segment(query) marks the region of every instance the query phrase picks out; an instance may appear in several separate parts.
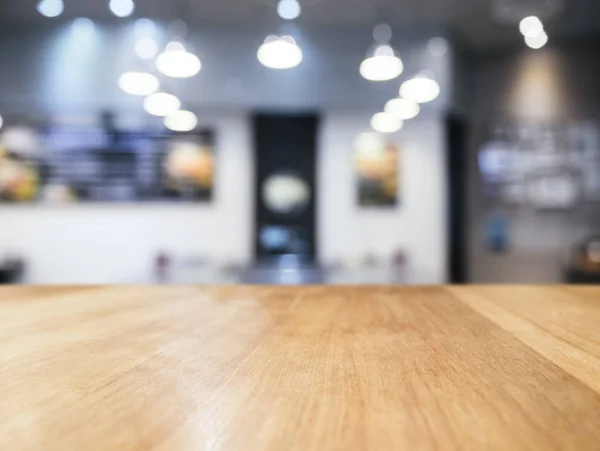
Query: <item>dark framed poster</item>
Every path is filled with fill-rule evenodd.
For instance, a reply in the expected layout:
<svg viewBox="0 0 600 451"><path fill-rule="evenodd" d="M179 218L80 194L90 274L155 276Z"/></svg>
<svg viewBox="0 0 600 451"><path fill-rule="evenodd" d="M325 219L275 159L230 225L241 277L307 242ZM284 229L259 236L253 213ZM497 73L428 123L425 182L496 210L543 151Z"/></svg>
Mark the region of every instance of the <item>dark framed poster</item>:
<svg viewBox="0 0 600 451"><path fill-rule="evenodd" d="M540 211L562 211L573 210L586 203L593 204L600 200L600 130L597 121L569 122L535 122L500 120L485 125L482 143L478 155L478 163L482 200L492 208L508 207L515 208L528 208Z"/></svg>
<svg viewBox="0 0 600 451"><path fill-rule="evenodd" d="M121 131L112 133L100 128L92 127L82 128L59 126L47 126L36 128L28 126L9 126L0 131L0 203L38 203L57 204L91 202L115 202L124 203L147 202L211 202L213 195L215 165L214 134L210 129L189 133L163 133L139 131L133 132Z"/></svg>
<svg viewBox="0 0 600 451"><path fill-rule="evenodd" d="M360 207L394 207L399 204L400 188L400 175L399 171L401 151L398 144L381 140L375 137L362 135L355 141L354 158L354 164L357 188L357 202Z"/></svg>

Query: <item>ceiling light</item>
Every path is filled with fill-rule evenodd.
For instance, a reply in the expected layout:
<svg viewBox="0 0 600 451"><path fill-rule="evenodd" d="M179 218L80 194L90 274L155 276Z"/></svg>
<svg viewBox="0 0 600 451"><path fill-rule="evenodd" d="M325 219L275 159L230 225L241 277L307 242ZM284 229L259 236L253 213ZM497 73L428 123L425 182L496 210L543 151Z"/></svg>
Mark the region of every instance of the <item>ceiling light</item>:
<svg viewBox="0 0 600 451"><path fill-rule="evenodd" d="M449 45L447 40L441 37L435 37L430 39L427 45L427 49L433 56L438 57L443 57L448 53Z"/></svg>
<svg viewBox="0 0 600 451"><path fill-rule="evenodd" d="M164 118L164 122L165 126L169 129L173 131L180 132L188 132L194 129L198 125L198 120L195 114L189 111L184 110L180 110L173 113Z"/></svg>
<svg viewBox="0 0 600 451"><path fill-rule="evenodd" d="M118 82L119 86L125 93L140 96L147 96L156 92L159 88L160 84L158 78L148 73L142 72L127 72L122 74Z"/></svg>
<svg viewBox="0 0 600 451"><path fill-rule="evenodd" d="M354 149L362 154L373 154L378 152L383 148L384 142L380 134L369 132L359 134L354 141Z"/></svg>
<svg viewBox="0 0 600 451"><path fill-rule="evenodd" d="M533 49L539 49L543 47L548 41L548 36L542 29L542 32L534 36L527 36L525 37L525 41L526 45Z"/></svg>
<svg viewBox="0 0 600 451"><path fill-rule="evenodd" d="M376 43L385 44L389 43L392 37L392 30L390 26L386 24L380 24L374 27L373 33L373 37Z"/></svg>
<svg viewBox="0 0 600 451"><path fill-rule="evenodd" d="M367 57L360 65L360 74L366 79L372 81L388 81L396 78L403 72L403 64L400 58L395 53L392 47L387 44L382 45L378 45L371 56Z"/></svg>
<svg viewBox="0 0 600 451"><path fill-rule="evenodd" d="M403 120L407 120L411 119L415 117L419 114L420 110L419 104L413 101L401 98L397 98L389 101L385 106L384 111L389 114L399 119Z"/></svg>
<svg viewBox="0 0 600 451"><path fill-rule="evenodd" d="M110 0L109 5L110 10L118 17L127 17L131 15L134 11L135 7L133 0Z"/></svg>
<svg viewBox="0 0 600 451"><path fill-rule="evenodd" d="M95 27L93 21L87 18L76 18L72 25L73 30L77 33L83 35L88 35L94 32Z"/></svg>
<svg viewBox="0 0 600 451"><path fill-rule="evenodd" d="M532 37L537 35L543 32L543 25L540 19L536 16L530 16L521 20L519 27L521 33L526 37Z"/></svg>
<svg viewBox="0 0 600 451"><path fill-rule="evenodd" d="M419 74L413 78L404 82L400 89L400 96L405 99L420 103L427 103L437 98L440 92L439 84L430 76L425 74Z"/></svg>
<svg viewBox="0 0 600 451"><path fill-rule="evenodd" d="M276 36L268 36L260 47L257 53L258 60L266 67L274 69L289 69L298 66L301 62L303 58L302 51L291 36L283 36L280 38Z"/></svg>
<svg viewBox="0 0 600 451"><path fill-rule="evenodd" d="M64 5L62 0L42 0L38 3L37 8L38 12L44 16L52 18L61 15L64 9Z"/></svg>
<svg viewBox="0 0 600 451"><path fill-rule="evenodd" d="M168 116L176 112L180 108L181 104L179 100L176 96L162 92L158 92L147 97L144 101L144 109L150 114L156 116Z"/></svg>
<svg viewBox="0 0 600 451"><path fill-rule="evenodd" d="M153 39L149 38L142 38L137 41L135 45L135 51L138 57L149 60L154 58L158 53L158 44Z"/></svg>
<svg viewBox="0 0 600 451"><path fill-rule="evenodd" d="M146 18L141 18L135 21L134 27L134 31L136 35L143 37L152 36L156 34L156 27L155 23L151 20Z"/></svg>
<svg viewBox="0 0 600 451"><path fill-rule="evenodd" d="M166 47L165 51L159 55L156 61L156 66L159 71L165 75L175 78L188 78L197 74L201 69L201 61L197 56L187 51L182 43L177 41L171 41Z"/></svg>
<svg viewBox="0 0 600 451"><path fill-rule="evenodd" d="M403 121L385 112L381 112L374 115L371 120L371 125L373 129L377 132L382 133L391 133L399 131L403 125Z"/></svg>
<svg viewBox="0 0 600 451"><path fill-rule="evenodd" d="M286 20L291 20L295 19L300 16L301 12L301 6L297 0L280 0L278 4L277 9L278 15L282 18Z"/></svg>

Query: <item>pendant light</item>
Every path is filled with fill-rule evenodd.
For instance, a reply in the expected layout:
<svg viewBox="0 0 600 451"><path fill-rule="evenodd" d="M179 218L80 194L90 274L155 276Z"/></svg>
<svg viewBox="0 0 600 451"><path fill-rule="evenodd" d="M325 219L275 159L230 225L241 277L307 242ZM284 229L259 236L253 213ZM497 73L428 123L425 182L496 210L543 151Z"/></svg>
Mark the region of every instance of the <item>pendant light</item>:
<svg viewBox="0 0 600 451"><path fill-rule="evenodd" d="M280 17L285 20L293 20L299 17L301 13L302 9L300 3L296 0L279 0L277 7L277 12Z"/></svg>
<svg viewBox="0 0 600 451"><path fill-rule="evenodd" d="M431 73L425 71L406 81L401 85L400 92L401 97L408 100L419 103L426 103L432 101L437 98L440 93L440 87L439 85Z"/></svg>
<svg viewBox="0 0 600 451"><path fill-rule="evenodd" d="M173 131L180 132L187 132L191 131L197 127L198 121L197 116L193 113L189 111L184 110L180 110L173 113L165 117L164 122L165 126L169 129Z"/></svg>
<svg viewBox="0 0 600 451"><path fill-rule="evenodd" d="M370 81L387 81L397 78L403 71L403 65L402 61L396 52L389 43L392 35L391 28L387 25L378 25L373 32L373 36L376 42L369 52L367 56L360 66L359 70L361 75L366 79Z"/></svg>
<svg viewBox="0 0 600 451"><path fill-rule="evenodd" d="M519 29L523 36L528 37L533 37L539 34L544 31L543 22L536 16L528 16L520 21L519 25Z"/></svg>
<svg viewBox="0 0 600 451"><path fill-rule="evenodd" d="M381 112L374 115L371 120L371 125L373 129L377 132L382 133L393 133L399 131L403 126L403 121L388 113L384 112Z"/></svg>
<svg viewBox="0 0 600 451"><path fill-rule="evenodd" d="M114 15L121 18L127 17L134 13L135 7L133 0L110 0L109 4L109 8Z"/></svg>
<svg viewBox="0 0 600 451"><path fill-rule="evenodd" d="M260 63L269 68L282 70L292 68L297 66L302 62L303 56L302 51L291 36L284 36L280 37L273 35L266 37L264 42L260 47L257 53L257 57Z"/></svg>
<svg viewBox="0 0 600 451"><path fill-rule="evenodd" d="M385 106L384 111L389 114L399 119L403 120L407 120L415 118L419 114L420 110L419 104L413 101L402 98L396 98L389 101Z"/></svg>
<svg viewBox="0 0 600 451"><path fill-rule="evenodd" d="M155 58L158 53L158 45L154 39L150 38L142 38L136 41L134 49L136 54L140 58L146 60L151 60Z"/></svg>
<svg viewBox="0 0 600 451"><path fill-rule="evenodd" d="M354 140L353 145L354 145L354 149L364 155L369 154L374 154L380 152L384 145L384 141L381 135L377 133L369 132L363 132L358 135Z"/></svg>
<svg viewBox="0 0 600 451"><path fill-rule="evenodd" d="M165 75L174 78L189 78L195 75L200 71L202 66L199 58L192 53L187 51L184 45L181 41L175 40L168 43L164 52L159 55L156 60L156 66L159 71Z"/></svg>
<svg viewBox="0 0 600 451"><path fill-rule="evenodd" d="M533 49L539 49L546 45L549 39L548 36L544 30L536 35L532 36L525 36L525 42L527 46Z"/></svg>
<svg viewBox="0 0 600 451"><path fill-rule="evenodd" d="M163 92L158 92L147 97L144 101L144 109L150 114L156 116L168 116L178 111L181 106L180 100L174 95Z"/></svg>
<svg viewBox="0 0 600 451"><path fill-rule="evenodd" d="M160 84L158 78L151 74L144 72L126 72L120 76L118 83L121 90L128 94L139 96L147 96L154 93L159 90Z"/></svg>
<svg viewBox="0 0 600 451"><path fill-rule="evenodd" d="M136 39L134 47L134 51L139 58L145 60L153 60L159 54L159 46L157 42L157 31L155 23L151 20L146 18L139 18L134 25L134 34Z"/></svg>
<svg viewBox="0 0 600 451"><path fill-rule="evenodd" d="M58 17L63 13L64 9L64 5L63 0L40 0L37 6L38 12L44 16L50 18Z"/></svg>

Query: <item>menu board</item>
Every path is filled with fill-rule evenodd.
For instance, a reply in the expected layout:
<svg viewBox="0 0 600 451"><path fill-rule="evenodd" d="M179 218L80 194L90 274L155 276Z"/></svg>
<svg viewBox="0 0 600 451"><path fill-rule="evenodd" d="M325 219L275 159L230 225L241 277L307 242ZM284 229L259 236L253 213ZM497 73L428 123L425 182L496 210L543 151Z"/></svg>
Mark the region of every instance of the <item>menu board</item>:
<svg viewBox="0 0 600 451"><path fill-rule="evenodd" d="M0 134L0 203L13 203L138 202L208 202L212 200L215 168L214 133L208 130L191 133L121 132L109 132L100 128L79 128L56 126L37 129L23 125L4 128Z"/></svg>
<svg viewBox="0 0 600 451"><path fill-rule="evenodd" d="M513 122L505 120L489 126L485 142L479 151L478 162L482 185L482 192L492 207L508 206L529 207L540 210L560 210L571 209L583 203L596 203L600 201L600 129L594 121L563 123L539 123Z"/></svg>

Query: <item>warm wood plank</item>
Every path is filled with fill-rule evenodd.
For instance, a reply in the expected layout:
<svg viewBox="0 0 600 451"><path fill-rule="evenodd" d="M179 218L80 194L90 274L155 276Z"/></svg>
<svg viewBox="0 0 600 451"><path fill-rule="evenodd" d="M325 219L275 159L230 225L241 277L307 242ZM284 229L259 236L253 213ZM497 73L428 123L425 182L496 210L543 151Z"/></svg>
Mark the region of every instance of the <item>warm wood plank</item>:
<svg viewBox="0 0 600 451"><path fill-rule="evenodd" d="M594 289L590 291L588 287L530 287L523 286L503 289L496 287L456 287L449 289L469 306L506 330L554 363L600 393L600 315L600 290Z"/></svg>
<svg viewBox="0 0 600 451"><path fill-rule="evenodd" d="M399 449L596 450L600 448L600 291L594 288L542 287L397 288L159 287L94 287L86 288L0 288L0 449L89 450L217 450Z"/></svg>

